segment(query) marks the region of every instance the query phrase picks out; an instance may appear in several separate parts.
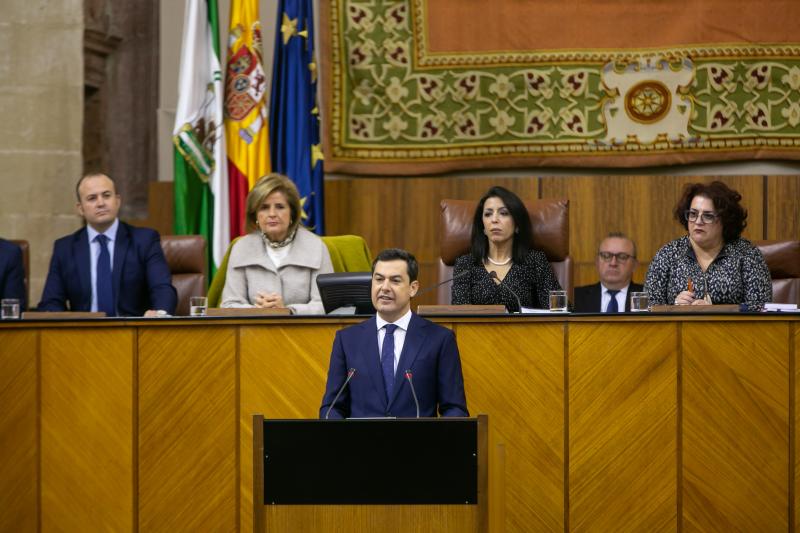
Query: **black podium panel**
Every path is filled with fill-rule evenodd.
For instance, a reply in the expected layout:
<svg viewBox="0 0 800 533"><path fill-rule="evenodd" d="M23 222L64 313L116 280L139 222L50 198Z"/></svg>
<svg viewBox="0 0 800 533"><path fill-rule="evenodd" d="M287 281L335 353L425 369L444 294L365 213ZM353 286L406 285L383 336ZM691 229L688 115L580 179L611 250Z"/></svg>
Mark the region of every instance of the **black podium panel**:
<svg viewBox="0 0 800 533"><path fill-rule="evenodd" d="M477 504L478 440L476 419L432 419L331 420L265 420L263 429L264 443L264 504Z"/></svg>

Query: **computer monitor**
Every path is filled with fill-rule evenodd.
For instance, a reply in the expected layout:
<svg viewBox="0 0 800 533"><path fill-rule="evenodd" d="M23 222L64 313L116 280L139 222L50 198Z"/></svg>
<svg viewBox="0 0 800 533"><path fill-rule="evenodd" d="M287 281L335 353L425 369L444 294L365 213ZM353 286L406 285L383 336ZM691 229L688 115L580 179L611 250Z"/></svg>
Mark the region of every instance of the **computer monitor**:
<svg viewBox="0 0 800 533"><path fill-rule="evenodd" d="M341 314L375 314L375 309L372 303L370 291L372 280L371 272L343 272L341 273L321 274L317 276L317 283L326 315L336 311Z"/></svg>

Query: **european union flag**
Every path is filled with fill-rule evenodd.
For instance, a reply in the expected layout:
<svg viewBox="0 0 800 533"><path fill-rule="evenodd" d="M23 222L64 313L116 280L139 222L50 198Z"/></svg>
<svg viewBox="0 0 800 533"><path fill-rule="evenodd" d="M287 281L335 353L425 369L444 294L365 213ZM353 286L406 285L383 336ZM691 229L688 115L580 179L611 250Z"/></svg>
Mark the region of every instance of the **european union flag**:
<svg viewBox="0 0 800 533"><path fill-rule="evenodd" d="M322 154L320 142L319 111L317 103L317 65L314 51L313 0L279 0L277 21L280 26L276 34L269 122L270 130L272 167L274 172L285 174L295 182L303 202L304 225L322 235L324 231L323 174Z"/></svg>

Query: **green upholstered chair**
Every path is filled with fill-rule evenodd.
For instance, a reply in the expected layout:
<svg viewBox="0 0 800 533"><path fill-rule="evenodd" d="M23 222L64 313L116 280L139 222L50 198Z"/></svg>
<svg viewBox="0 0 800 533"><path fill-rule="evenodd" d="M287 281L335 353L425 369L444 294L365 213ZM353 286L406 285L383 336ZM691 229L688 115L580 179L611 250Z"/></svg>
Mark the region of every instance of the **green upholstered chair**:
<svg viewBox="0 0 800 533"><path fill-rule="evenodd" d="M325 236L321 237L328 248L332 263L335 272L362 272L371 270L372 258L366 242L362 237L354 235L340 235L336 236ZM207 294L209 307L219 307L224 286L230 252L233 245L238 239L234 239L228 249L212 281Z"/></svg>

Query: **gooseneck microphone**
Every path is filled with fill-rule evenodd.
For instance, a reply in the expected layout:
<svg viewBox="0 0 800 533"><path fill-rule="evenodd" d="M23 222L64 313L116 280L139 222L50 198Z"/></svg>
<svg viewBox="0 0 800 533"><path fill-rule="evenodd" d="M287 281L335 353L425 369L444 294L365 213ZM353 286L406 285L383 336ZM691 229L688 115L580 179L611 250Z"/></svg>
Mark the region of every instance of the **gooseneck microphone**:
<svg viewBox="0 0 800 533"><path fill-rule="evenodd" d="M349 368L346 379L341 387L337 393L334 399L327 410L324 418L327 420L332 409L345 389L349 382L352 378L356 372L356 368Z"/></svg>
<svg viewBox="0 0 800 533"><path fill-rule="evenodd" d="M522 308L521 301L518 295L509 287L505 285L500 281L496 271L492 271L488 273L491 278L498 281L498 286L505 289L514 296L518 304L519 309L518 313L522 313Z"/></svg>
<svg viewBox="0 0 800 533"><path fill-rule="evenodd" d="M405 370L405 377L408 381L410 385L412 393L413 398L416 406L416 418L420 418L420 408L418 400L413 383L412 377L413 375L410 370Z"/></svg>
<svg viewBox="0 0 800 533"><path fill-rule="evenodd" d="M451 282L464 276L470 273L470 270L465 270L456 275L449 279L443 281L431 286L426 287L418 292L414 297L419 297L419 296L437 288L447 283Z"/></svg>

